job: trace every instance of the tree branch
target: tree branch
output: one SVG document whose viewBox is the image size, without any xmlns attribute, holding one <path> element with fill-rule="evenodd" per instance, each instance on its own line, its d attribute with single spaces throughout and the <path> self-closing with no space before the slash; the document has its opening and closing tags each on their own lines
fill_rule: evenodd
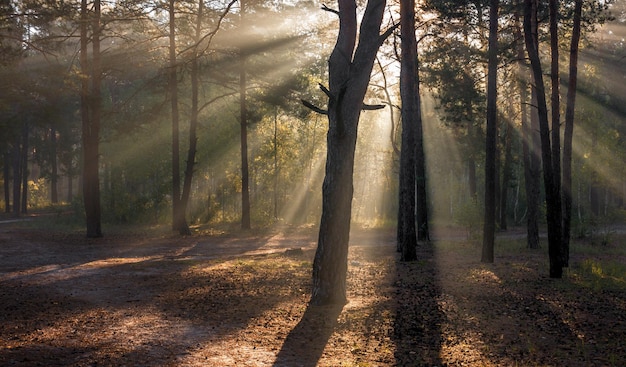
<svg viewBox="0 0 626 367">
<path fill-rule="evenodd" d="M 328 113 L 328 111 L 320 108 L 307 101 L 303 99 L 301 99 L 301 103 L 308 108 L 320 114 L 327 115 Z"/>
<path fill-rule="evenodd" d="M 339 15 L 339 11 L 328 7 L 326 4 L 322 4 L 321 10 L 322 8 L 322 10 L 334 13 L 337 15 Z"/>
<path fill-rule="evenodd" d="M 371 105 L 363 103 L 362 110 L 377 110 L 385 108 L 385 105 L 379 104 L 375 105 Z"/>
<path fill-rule="evenodd" d="M 330 90 L 320 83 L 318 83 L 320 89 L 326 94 L 328 98 L 334 100 L 335 98 L 330 91 Z"/>
</svg>

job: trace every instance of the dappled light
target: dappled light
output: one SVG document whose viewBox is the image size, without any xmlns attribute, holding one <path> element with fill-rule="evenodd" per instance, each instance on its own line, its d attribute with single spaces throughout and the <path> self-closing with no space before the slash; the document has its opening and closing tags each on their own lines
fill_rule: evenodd
<svg viewBox="0 0 626 367">
<path fill-rule="evenodd" d="M 228 0 L 170 0 L 158 3 L 90 0 L 72 3 L 11 0 L 0 5 L 0 195 L 4 213 L 0 213 L 0 366 L 247 366 L 251 367 L 422 366 L 624 366 L 626 360 L 626 0 L 591 2 L 536 1 L 490 2 L 348 0 L 339 2 Z M 582 11 L 581 40 L 577 42 L 578 10 Z M 570 60 L 576 60 L 577 74 L 570 75 Z"/>
</svg>

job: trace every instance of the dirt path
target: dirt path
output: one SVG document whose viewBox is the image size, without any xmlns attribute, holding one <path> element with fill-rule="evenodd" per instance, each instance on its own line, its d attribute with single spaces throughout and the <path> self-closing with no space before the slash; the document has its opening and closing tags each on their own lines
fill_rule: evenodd
<svg viewBox="0 0 626 367">
<path fill-rule="evenodd" d="M 545 253 L 500 254 L 495 265 L 478 264 L 475 248 L 460 242 L 420 248 L 420 260 L 411 264 L 397 262 L 392 231 L 367 231 L 352 233 L 349 263 L 349 303 L 342 308 L 306 307 L 310 291 L 310 272 L 316 237 L 313 231 L 285 231 L 262 235 L 186 237 L 143 235 L 117 235 L 88 241 L 79 233 L 71 234 L 0 227 L 0 366 L 317 366 L 491 366 L 516 365 L 563 366 L 618 366 L 626 364 L 626 297 L 622 288 L 597 289 L 584 279 L 549 280 L 545 275 Z"/>
</svg>

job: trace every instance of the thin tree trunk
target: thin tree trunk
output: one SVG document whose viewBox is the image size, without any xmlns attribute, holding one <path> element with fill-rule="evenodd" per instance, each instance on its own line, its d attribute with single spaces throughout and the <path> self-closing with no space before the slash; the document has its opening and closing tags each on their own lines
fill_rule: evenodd
<svg viewBox="0 0 626 367">
<path fill-rule="evenodd" d="M 550 132 L 546 98 L 541 64 L 537 47 L 532 34 L 532 28 L 531 24 L 533 12 L 533 0 L 525 0 L 526 5 L 525 9 L 524 24 L 525 39 L 527 52 L 530 59 L 534 82 L 533 87 L 537 95 L 537 104 L 539 120 L 543 172 L 546 195 L 549 250 L 550 264 L 550 278 L 562 278 L 562 268 L 560 252 L 561 240 L 561 214 L 560 197 L 555 197 L 555 188 L 556 182 L 553 167 L 554 169 L 550 137 Z"/>
<path fill-rule="evenodd" d="M 518 86 L 520 94 L 520 100 L 522 140 L 522 149 L 524 169 L 524 178 L 527 208 L 527 248 L 539 249 L 539 228 L 538 224 L 539 212 L 539 163 L 536 151 L 537 129 L 533 126 L 538 126 L 534 93 L 531 103 L 531 108 L 527 108 L 528 98 L 528 74 L 527 67 L 524 62 L 525 58 L 523 46 L 523 38 L 521 30 L 520 17 L 518 9 L 520 4 L 516 2 L 515 20 L 516 24 L 515 31 L 517 41 L 518 73 Z M 531 115 L 529 120 L 529 110 Z"/>
<path fill-rule="evenodd" d="M 4 191 L 5 213 L 11 213 L 10 196 L 10 155 L 8 151 L 8 148 L 4 148 L 7 149 L 3 154 L 3 187 Z"/>
<path fill-rule="evenodd" d="M 14 140 L 12 155 L 13 179 L 13 213 L 16 217 L 20 215 L 21 203 L 21 181 L 22 177 L 21 170 L 21 162 L 20 135 L 17 135 Z"/>
<path fill-rule="evenodd" d="M 181 206 L 180 147 L 180 137 L 178 97 L 177 65 L 176 48 L 176 34 L 175 5 L 175 0 L 169 0 L 169 5 L 168 9 L 169 15 L 169 61 L 168 84 L 171 106 L 172 132 L 172 202 L 173 215 L 172 228 L 175 231 L 179 231 L 185 219 Z"/>
<path fill-rule="evenodd" d="M 486 150 L 485 173 L 485 207 L 483 237 L 483 244 L 481 262 L 493 263 L 494 259 L 495 225 L 496 209 L 496 186 L 497 126 L 497 78 L 498 56 L 497 36 L 498 26 L 498 14 L 499 0 L 490 0 L 490 11 L 488 63 L 487 107 Z"/>
<path fill-rule="evenodd" d="M 572 199 L 572 146 L 574 123 L 575 103 L 576 99 L 578 54 L 581 26 L 582 0 L 575 0 L 574 19 L 570 49 L 569 72 L 569 77 L 566 107 L 564 140 L 563 147 L 563 180 L 562 184 L 563 206 L 563 244 L 562 246 L 563 266 L 567 267 L 569 264 L 569 247 L 571 235 Z"/>
<path fill-rule="evenodd" d="M 430 241 L 430 236 L 428 216 L 429 210 L 427 191 L 426 158 L 424 148 L 424 141 L 423 126 L 421 104 L 420 88 L 419 67 L 419 55 L 416 49 L 415 58 L 416 62 L 415 81 L 415 95 L 417 99 L 417 110 L 415 118 L 416 130 L 416 194 L 417 198 L 416 211 L 418 241 Z"/>
<path fill-rule="evenodd" d="M 56 129 L 52 128 L 50 130 L 50 135 L 51 153 L 50 157 L 51 171 L 50 187 L 51 193 L 51 203 L 55 204 L 58 203 L 58 171 L 57 148 L 57 142 Z"/>
<path fill-rule="evenodd" d="M 356 0 L 339 0 L 339 10 L 340 26 L 336 44 L 329 59 L 329 69 L 328 112 L 329 128 L 327 138 L 327 152 L 326 171 L 322 191 L 322 215 L 320 225 L 318 244 L 313 266 L 313 283 L 311 303 L 316 305 L 329 304 L 344 304 L 346 300 L 346 286 L 347 260 L 353 188 L 353 172 L 358 123 L 376 54 L 385 37 L 379 35 L 380 27 L 385 7 L 385 0 L 369 0 L 362 20 L 358 45 L 355 52 L 357 33 Z"/>
<path fill-rule="evenodd" d="M 197 143 L 197 131 L 199 108 L 199 73 L 198 48 L 201 36 L 201 27 L 203 12 L 204 0 L 198 1 L 198 11 L 196 20 L 195 41 L 196 42 L 192 53 L 190 78 L 191 80 L 191 112 L 189 130 L 189 144 L 180 206 L 181 216 L 177 230 L 182 235 L 190 235 L 191 233 L 185 217 L 190 197 L 196 155 Z"/>
<path fill-rule="evenodd" d="M 249 179 L 248 146 L 247 128 L 248 122 L 248 116 L 246 95 L 247 83 L 247 76 L 246 67 L 247 57 L 244 50 L 240 50 L 240 76 L 239 81 L 240 103 L 240 137 L 241 159 L 241 181 L 242 187 L 241 200 L 242 208 L 241 227 L 245 230 L 251 228 L 251 217 Z M 242 27 L 246 24 L 244 18 L 246 11 L 246 1 L 240 0 L 240 23 Z"/>
<path fill-rule="evenodd" d="M 505 126 L 506 128 L 504 145 L 505 143 L 505 148 L 504 163 L 502 171 L 502 178 L 500 202 L 500 230 L 507 230 L 508 225 L 507 220 L 507 212 L 508 194 L 509 180 L 511 179 L 512 151 L 512 127 L 508 122 Z"/>
<path fill-rule="evenodd" d="M 20 153 L 21 179 L 22 183 L 21 184 L 22 188 L 21 197 L 21 213 L 26 215 L 28 206 L 28 177 L 29 173 L 28 168 L 28 150 L 29 128 L 28 123 L 24 123 L 22 129 L 22 144 Z"/>
</svg>

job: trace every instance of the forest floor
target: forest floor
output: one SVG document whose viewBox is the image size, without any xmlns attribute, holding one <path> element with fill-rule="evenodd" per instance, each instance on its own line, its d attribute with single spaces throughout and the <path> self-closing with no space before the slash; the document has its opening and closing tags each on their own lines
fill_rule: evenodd
<svg viewBox="0 0 626 367">
<path fill-rule="evenodd" d="M 419 246 L 419 262 L 399 263 L 392 230 L 364 230 L 352 232 L 348 272 L 348 303 L 343 307 L 308 307 L 312 261 L 317 237 L 312 229 L 285 230 L 262 233 L 219 234 L 199 233 L 186 238 L 152 231 L 111 234 L 99 239 L 85 239 L 82 232 L 65 233 L 12 223 L 0 224 L 0 366 L 558 366 L 626 366 L 626 236 L 614 235 L 610 244 L 602 246 L 585 243 L 573 247 L 570 267 L 562 280 L 549 279 L 546 244 L 542 250 L 525 250 L 523 240 L 498 240 L 495 264 L 480 264 L 480 248 L 463 240 L 437 240 L 432 246 Z"/>
</svg>

